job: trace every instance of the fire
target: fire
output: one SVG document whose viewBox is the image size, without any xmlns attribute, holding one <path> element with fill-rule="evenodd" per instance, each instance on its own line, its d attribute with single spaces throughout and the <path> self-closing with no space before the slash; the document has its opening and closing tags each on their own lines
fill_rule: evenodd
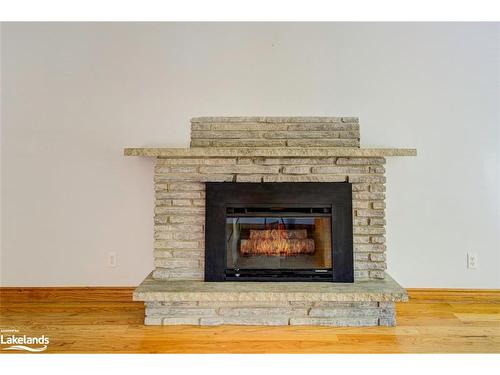
<svg viewBox="0 0 500 375">
<path fill-rule="evenodd" d="M 241 245 L 240 250 L 243 256 L 257 255 L 278 256 L 290 256 L 302 254 L 312 254 L 315 250 L 314 239 L 307 239 L 307 232 L 305 229 L 295 230 L 286 230 L 283 225 L 279 225 L 278 229 L 250 230 L 250 238 L 246 240 L 241 240 Z"/>
</svg>

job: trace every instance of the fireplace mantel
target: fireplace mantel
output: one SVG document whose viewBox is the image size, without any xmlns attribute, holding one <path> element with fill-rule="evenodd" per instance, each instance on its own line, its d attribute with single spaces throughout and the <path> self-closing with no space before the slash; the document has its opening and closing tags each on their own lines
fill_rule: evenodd
<svg viewBox="0 0 500 375">
<path fill-rule="evenodd" d="M 155 157 L 170 158 L 211 157 L 380 157 L 403 156 L 416 156 L 418 152 L 414 148 L 372 148 L 338 147 L 213 147 L 167 148 L 142 147 L 144 148 L 124 148 L 124 156 L 131 156 Z"/>
</svg>

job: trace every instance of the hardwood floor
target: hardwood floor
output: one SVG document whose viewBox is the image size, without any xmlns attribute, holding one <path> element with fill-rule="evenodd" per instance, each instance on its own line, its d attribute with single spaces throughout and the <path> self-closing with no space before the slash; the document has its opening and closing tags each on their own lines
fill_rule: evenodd
<svg viewBox="0 0 500 375">
<path fill-rule="evenodd" d="M 132 288 L 1 288 L 0 293 L 0 329 L 18 329 L 17 335 L 37 336 L 44 334 L 51 340 L 46 353 L 500 353 L 500 290 L 464 290 L 418 289 L 409 290 L 411 301 L 397 305 L 398 327 L 337 328 L 289 326 L 285 327 L 237 326 L 203 327 L 181 326 L 143 326 L 143 303 L 131 301 Z"/>
</svg>

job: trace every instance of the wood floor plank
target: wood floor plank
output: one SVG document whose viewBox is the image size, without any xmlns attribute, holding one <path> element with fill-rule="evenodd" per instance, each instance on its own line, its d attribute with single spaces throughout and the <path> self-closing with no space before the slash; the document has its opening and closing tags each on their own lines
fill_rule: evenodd
<svg viewBox="0 0 500 375">
<path fill-rule="evenodd" d="M 397 304 L 398 318 L 398 327 L 320 327 L 294 326 L 276 327 L 254 326 L 225 326 L 209 327 L 187 326 L 143 326 L 143 304 L 131 301 L 132 288 L 0 288 L 0 329 L 19 329 L 18 333 L 35 336 L 44 334 L 51 339 L 47 353 L 500 353 L 500 291 L 490 290 L 475 291 L 467 290 L 410 290 L 411 302 Z"/>
<path fill-rule="evenodd" d="M 479 313 L 456 313 L 454 314 L 460 321 L 465 322 L 479 322 L 477 321 L 485 322 L 483 321 L 492 322 L 497 322 L 500 326 L 500 314 L 496 313 L 497 314 Z"/>
</svg>

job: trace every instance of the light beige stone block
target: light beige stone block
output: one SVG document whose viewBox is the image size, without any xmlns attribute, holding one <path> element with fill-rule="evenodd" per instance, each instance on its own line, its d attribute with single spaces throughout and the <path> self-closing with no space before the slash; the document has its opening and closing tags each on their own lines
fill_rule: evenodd
<svg viewBox="0 0 500 375">
<path fill-rule="evenodd" d="M 386 246 L 382 244 L 376 244 L 362 243 L 360 244 L 354 244 L 354 251 L 357 252 L 382 252 L 386 251 Z"/>
<path fill-rule="evenodd" d="M 154 235 L 154 239 L 157 240 L 169 240 L 174 239 L 174 233 L 172 232 L 155 232 Z"/>
<path fill-rule="evenodd" d="M 358 217 L 353 217 L 353 225 L 356 226 L 367 226 L 369 223 L 368 218 Z"/>
<path fill-rule="evenodd" d="M 379 318 L 378 317 L 360 318 L 320 318 L 307 317 L 303 318 L 290 318 L 290 325 L 299 325 L 332 326 L 342 327 L 355 326 L 377 326 Z"/>
<path fill-rule="evenodd" d="M 205 208 L 203 207 L 181 207 L 161 206 L 156 206 L 155 209 L 155 214 L 159 214 L 159 215 L 163 214 L 170 215 L 194 215 L 198 214 L 201 215 L 205 213 Z"/>
<path fill-rule="evenodd" d="M 191 206 L 192 204 L 192 200 L 186 199 L 173 199 L 172 202 L 172 206 Z"/>
<path fill-rule="evenodd" d="M 381 262 L 365 261 L 367 262 L 362 261 L 358 261 L 354 263 L 354 269 L 357 270 L 382 270 L 382 271 L 386 269 L 386 265 L 385 262 Z"/>
<path fill-rule="evenodd" d="M 369 167 L 370 173 L 374 173 L 381 174 L 385 173 L 385 168 L 382 166 L 371 166 Z"/>
<path fill-rule="evenodd" d="M 369 188 L 369 191 L 372 192 L 385 192 L 386 190 L 386 189 L 385 185 L 381 184 L 371 184 Z"/>
<path fill-rule="evenodd" d="M 169 307 L 194 307 L 198 306 L 198 302 L 194 301 L 171 301 L 163 302 L 154 301 L 150 302 L 145 302 L 146 312 L 148 308 Z"/>
<path fill-rule="evenodd" d="M 162 183 L 160 182 L 179 181 L 185 181 L 192 182 L 190 181 L 203 182 L 230 182 L 234 179 L 232 174 L 211 174 L 211 175 L 200 173 L 201 174 L 187 173 L 170 173 L 168 174 L 156 174 L 154 178 L 155 183 L 157 182 Z M 200 171 L 203 168 L 209 168 L 207 167 L 200 167 Z"/>
<path fill-rule="evenodd" d="M 352 191 L 355 192 L 364 191 L 368 191 L 369 187 L 369 184 L 363 183 L 353 183 L 352 186 Z"/>
<path fill-rule="evenodd" d="M 394 310 L 395 309 L 395 305 L 394 302 L 390 302 L 383 301 L 379 302 L 378 303 L 378 307 L 386 309 L 390 309 Z"/>
<path fill-rule="evenodd" d="M 386 242 L 386 241 L 385 237 L 381 236 L 372 236 L 371 238 L 371 242 L 377 244 L 382 244 Z"/>
<path fill-rule="evenodd" d="M 386 254 L 382 253 L 370 253 L 369 259 L 372 261 L 377 262 L 385 262 L 386 260 Z"/>
<path fill-rule="evenodd" d="M 256 139 L 229 139 L 207 140 L 203 140 L 193 139 L 191 142 L 191 147 L 284 147 L 288 145 L 286 140 Z"/>
<path fill-rule="evenodd" d="M 311 172 L 311 167 L 309 166 L 286 166 L 282 168 L 282 173 L 287 174 L 307 174 Z"/>
<path fill-rule="evenodd" d="M 204 252 L 203 248 L 200 247 L 199 249 L 171 249 L 172 253 L 172 256 L 176 258 L 193 258 L 198 259 L 202 261 L 204 256 Z"/>
<path fill-rule="evenodd" d="M 236 182 L 244 182 L 259 183 L 263 181 L 263 175 L 246 174 L 237 174 L 236 177 Z"/>
<path fill-rule="evenodd" d="M 396 326 L 396 321 L 395 314 L 393 317 L 389 317 L 379 318 L 379 326 Z"/>
<path fill-rule="evenodd" d="M 171 224 L 203 224 L 205 223 L 205 219 L 204 215 L 199 215 L 197 216 L 172 216 L 168 217 L 168 222 Z"/>
<path fill-rule="evenodd" d="M 286 316 L 272 316 L 268 317 L 264 316 L 262 317 L 215 317 L 201 318 L 200 323 L 202 325 L 221 325 L 225 324 L 230 325 L 237 325 L 274 326 L 289 325 L 289 318 Z"/>
<path fill-rule="evenodd" d="M 353 238 L 353 242 L 355 245 L 356 247 L 356 244 L 368 244 L 370 241 L 368 236 L 354 235 Z"/>
<path fill-rule="evenodd" d="M 374 210 L 375 209 L 385 209 L 386 205 L 385 206 L 385 202 L 373 202 L 372 206 Z"/>
<path fill-rule="evenodd" d="M 154 263 L 155 267 L 170 268 L 199 268 L 199 262 L 197 259 L 183 258 L 155 258 Z"/>
<path fill-rule="evenodd" d="M 270 165 L 315 165 L 319 164 L 330 165 L 335 163 L 336 158 L 327 158 L 257 158 L 253 159 L 255 164 Z"/>
<path fill-rule="evenodd" d="M 168 191 L 172 192 L 179 191 L 204 191 L 205 189 L 205 184 L 201 182 L 187 182 L 187 180 L 180 182 L 171 182 L 167 184 L 166 184 Z"/>
<path fill-rule="evenodd" d="M 312 169 L 312 173 L 319 174 L 352 174 L 350 173 L 358 174 L 369 173 L 368 168 L 360 166 L 355 167 L 349 166 L 338 166 L 332 165 L 334 166 L 321 166 L 313 167 Z"/>
<path fill-rule="evenodd" d="M 293 305 L 293 302 L 283 301 L 200 301 L 199 304 L 200 307 L 221 308 L 246 308 L 244 307 L 253 308 L 263 308 L 261 307 L 270 308 L 289 307 Z M 312 303 L 307 302 L 308 306 Z"/>
<path fill-rule="evenodd" d="M 152 307 L 146 308 L 146 312 L 148 316 L 153 316 L 176 317 L 185 317 L 194 316 L 198 317 L 207 316 L 213 316 L 217 315 L 216 310 L 211 308 L 194 307 L 174 306 L 161 306 L 159 307 Z"/>
<path fill-rule="evenodd" d="M 376 234 L 374 235 L 385 234 L 385 228 L 383 227 L 366 227 L 354 226 L 353 229 L 353 233 L 355 234 L 368 235 Z"/>
<path fill-rule="evenodd" d="M 275 131 L 283 131 L 288 129 L 288 125 L 285 123 L 280 124 L 272 123 L 212 123 L 210 129 L 217 131 L 236 131 L 240 130 L 257 131 L 264 131 L 268 130 Z"/>
<path fill-rule="evenodd" d="M 344 182 L 347 176 L 341 175 L 267 175 L 263 177 L 263 182 Z"/>
<path fill-rule="evenodd" d="M 360 175 L 350 174 L 349 179 L 350 183 L 385 183 L 386 179 L 386 177 L 382 175 Z"/>
<path fill-rule="evenodd" d="M 384 217 L 385 215 L 384 211 L 382 210 L 366 210 L 358 209 L 360 210 L 356 210 L 356 215 L 360 217 Z"/>
<path fill-rule="evenodd" d="M 192 199 L 191 202 L 193 206 L 200 207 L 205 207 L 205 199 Z"/>
<path fill-rule="evenodd" d="M 370 218 L 369 220 L 369 224 L 372 225 L 379 225 L 384 226 L 386 224 L 386 220 L 382 218 Z"/>
<path fill-rule="evenodd" d="M 167 317 L 162 319 L 162 324 L 165 325 L 199 325 L 200 323 L 200 318 L 198 317 Z"/>
<path fill-rule="evenodd" d="M 146 325 L 161 325 L 163 320 L 162 317 L 155 317 L 145 316 L 144 323 Z"/>
<path fill-rule="evenodd" d="M 200 167 L 200 173 L 217 174 L 224 174 L 229 173 L 236 174 L 275 174 L 279 173 L 280 167 L 278 166 L 273 166 L 251 165 L 238 165 L 234 166 L 208 166 Z"/>
<path fill-rule="evenodd" d="M 182 280 L 186 281 L 195 280 L 203 280 L 203 271 L 189 268 L 190 269 L 175 269 L 175 270 L 163 268 L 157 268 L 153 271 L 152 276 L 153 278 L 159 280 Z"/>
<path fill-rule="evenodd" d="M 236 130 L 223 130 L 195 131 L 197 130 L 191 131 L 191 140 L 200 139 L 236 139 L 240 140 L 249 139 L 263 138 L 262 132 L 257 131 L 244 129 L 240 129 Z"/>
<path fill-rule="evenodd" d="M 155 240 L 154 243 L 155 248 L 160 248 L 181 249 L 195 249 L 199 247 L 199 242 L 195 241 L 187 241 L 167 240 Z"/>
<path fill-rule="evenodd" d="M 369 277 L 372 279 L 384 279 L 385 275 L 385 272 L 381 270 L 370 270 L 369 273 Z"/>
<path fill-rule="evenodd" d="M 370 202 L 366 201 L 353 201 L 352 203 L 352 207 L 355 209 L 367 209 L 371 208 Z"/>
<path fill-rule="evenodd" d="M 354 123 L 318 123 L 316 124 L 308 123 L 306 124 L 291 124 L 287 127 L 289 131 L 352 131 L 354 132 L 359 131 L 359 125 Z"/>
<path fill-rule="evenodd" d="M 254 164 L 254 159 L 252 158 L 243 158 L 239 157 L 241 158 L 237 158 L 237 164 L 240 165 L 250 165 Z"/>
<path fill-rule="evenodd" d="M 354 252 L 353 256 L 355 261 L 368 261 L 369 259 L 369 253 Z"/>
<path fill-rule="evenodd" d="M 359 131 L 357 130 L 344 131 L 340 130 L 315 131 L 309 130 L 302 131 L 294 130 L 290 130 L 286 131 L 281 131 L 265 132 L 260 135 L 264 138 L 275 139 L 353 139 L 357 140 L 359 137 Z"/>
<path fill-rule="evenodd" d="M 380 314 L 380 310 L 377 308 L 340 308 L 328 307 L 330 308 L 322 307 L 317 307 L 310 309 L 309 315 L 310 317 L 331 318 L 355 318 L 378 317 Z"/>
<path fill-rule="evenodd" d="M 209 123 L 192 123 L 191 126 L 191 130 L 210 130 L 211 126 L 211 124 Z"/>
<path fill-rule="evenodd" d="M 157 232 L 155 233 L 158 235 L 158 239 L 168 240 L 189 241 L 196 241 L 194 240 L 200 241 L 205 238 L 205 232 L 198 230 L 200 226 L 196 226 L 192 228 L 187 228 L 182 231 Z"/>
<path fill-rule="evenodd" d="M 370 165 L 385 164 L 385 158 L 378 158 L 374 157 L 366 158 L 354 158 L 356 157 L 348 158 L 342 157 L 337 159 L 337 164 L 342 165 Z"/>
<path fill-rule="evenodd" d="M 304 308 L 290 307 L 251 307 L 239 308 L 225 307 L 219 309 L 219 314 L 223 316 L 238 316 L 242 317 L 265 316 L 306 316 L 309 310 Z"/>
<path fill-rule="evenodd" d="M 369 275 L 369 271 L 367 270 L 356 270 L 355 268 L 354 273 L 354 279 L 359 281 L 363 281 L 370 280 Z"/>
<path fill-rule="evenodd" d="M 155 202 L 155 206 L 172 206 L 172 200 L 170 199 L 156 199 Z"/>
<path fill-rule="evenodd" d="M 159 174 L 182 173 L 196 173 L 198 168 L 197 166 L 156 166 L 155 169 L 155 174 Z"/>
<path fill-rule="evenodd" d="M 197 199 L 204 197 L 204 193 L 203 196 L 201 191 L 157 191 L 155 194 L 155 198 L 159 200 L 162 199 Z"/>
<path fill-rule="evenodd" d="M 286 141 L 286 145 L 290 147 L 355 147 L 359 146 L 359 141 L 352 139 L 296 139 L 291 139 Z"/>
<path fill-rule="evenodd" d="M 381 192 L 357 192 L 353 193 L 353 199 L 368 200 L 381 200 L 385 199 L 385 194 Z"/>
<path fill-rule="evenodd" d="M 380 306 L 378 302 L 342 302 L 322 301 L 312 303 L 314 307 L 339 308 L 376 308 Z"/>
<path fill-rule="evenodd" d="M 237 116 L 212 116 L 210 117 L 195 117 L 190 120 L 191 123 L 244 123 L 250 122 L 251 123 L 324 123 L 329 123 L 348 122 L 355 123 L 359 122 L 358 117 L 342 117 L 320 116 L 307 116 L 303 117 L 297 116 L 290 117 L 290 116 Z"/>
<path fill-rule="evenodd" d="M 155 259 L 160 258 L 172 258 L 173 256 L 173 250 L 161 249 L 154 249 L 153 251 L 153 255 Z"/>
<path fill-rule="evenodd" d="M 170 166 L 175 165 L 173 166 L 184 165 L 227 165 L 236 164 L 236 158 L 158 158 L 156 162 L 156 166 Z"/>
</svg>

